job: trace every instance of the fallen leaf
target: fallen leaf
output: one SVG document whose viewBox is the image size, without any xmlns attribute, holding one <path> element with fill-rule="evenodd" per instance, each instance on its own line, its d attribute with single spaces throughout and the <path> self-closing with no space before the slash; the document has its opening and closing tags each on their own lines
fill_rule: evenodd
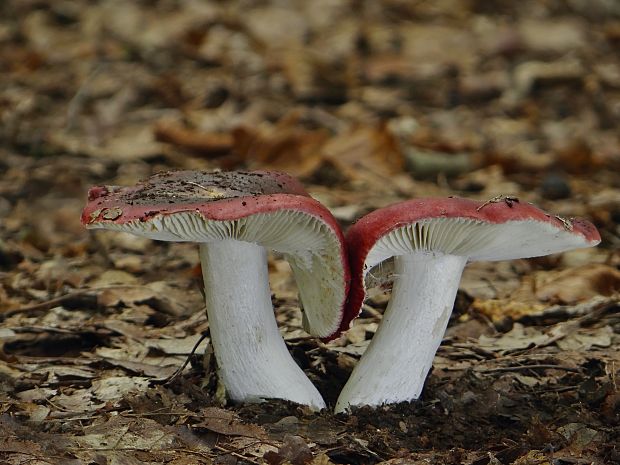
<svg viewBox="0 0 620 465">
<path fill-rule="evenodd" d="M 249 424 L 244 423 L 234 412 L 215 407 L 207 407 L 201 410 L 201 421 L 194 425 L 194 428 L 203 428 L 221 434 L 231 436 L 241 436 L 249 438 L 264 439 L 267 437 L 266 431 L 261 427 L 257 425 Z"/>
<path fill-rule="evenodd" d="M 546 344 L 549 343 L 552 338 L 538 329 L 525 326 L 519 323 L 515 323 L 512 330 L 498 337 L 493 337 L 481 335 L 479 339 L 479 345 L 484 348 L 494 351 L 502 352 L 506 353 Z"/>
<path fill-rule="evenodd" d="M 308 177 L 317 170 L 323 160 L 320 154 L 321 148 L 330 135 L 324 130 L 309 130 L 301 128 L 292 121 L 287 120 L 280 122 L 276 127 L 268 128 L 259 128 L 237 127 L 233 133 L 235 141 L 234 146 L 234 153 L 253 167 L 261 167 L 268 166 L 272 169 L 286 172 L 298 177 Z"/>
<path fill-rule="evenodd" d="M 114 285 L 134 285 L 138 283 L 138 279 L 133 275 L 124 271 L 118 270 L 106 270 L 96 279 L 89 283 L 91 287 L 102 287 Z"/>
<path fill-rule="evenodd" d="M 583 329 L 578 332 L 574 331 L 567 335 L 556 341 L 556 344 L 560 349 L 568 351 L 587 351 L 594 347 L 598 347 L 603 348 L 611 346 L 614 335 L 614 332 L 611 326 L 603 326 L 603 327 L 592 329 Z"/>
<path fill-rule="evenodd" d="M 620 271 L 610 266 L 602 264 L 594 263 L 575 268 L 571 268 L 560 272 L 554 278 L 537 288 L 536 295 L 540 300 L 563 304 L 574 304 L 588 299 L 598 295 L 610 296 L 615 292 L 620 291 Z"/>
<path fill-rule="evenodd" d="M 131 393 L 137 394 L 143 392 L 148 389 L 149 383 L 149 379 L 140 377 L 118 376 L 110 376 L 101 379 L 93 380 L 91 389 L 93 396 L 102 401 L 119 401 Z"/>
<path fill-rule="evenodd" d="M 313 454 L 302 437 L 288 434 L 284 436 L 283 443 L 276 452 L 269 451 L 264 454 L 264 459 L 271 465 L 280 465 L 285 462 L 294 465 L 304 465 L 313 461 Z"/>
<path fill-rule="evenodd" d="M 210 338 L 204 338 L 202 334 L 195 334 L 180 338 L 172 338 L 150 339 L 144 340 L 145 345 L 151 348 L 155 348 L 167 354 L 174 355 L 190 355 L 193 351 L 198 354 L 204 353 L 206 346 L 210 343 Z M 196 344 L 201 341 L 199 346 L 196 347 Z"/>
<path fill-rule="evenodd" d="M 230 152 L 233 146 L 234 140 L 232 135 L 228 133 L 209 133 L 198 130 L 187 128 L 174 123 L 162 123 L 157 124 L 154 129 L 155 139 L 161 142 L 166 142 L 197 154 L 212 156 L 219 156 Z"/>
<path fill-rule="evenodd" d="M 108 450 L 142 450 L 146 451 L 157 450 L 167 450 L 177 444 L 177 436 L 166 429 L 166 428 L 155 421 L 147 418 L 141 418 L 140 421 L 124 418 L 120 416 L 114 416 L 102 422 L 84 428 L 84 435 L 74 437 L 76 444 L 80 447 Z"/>
<path fill-rule="evenodd" d="M 574 454 L 581 456 L 586 448 L 587 449 L 593 445 L 593 443 L 600 442 L 603 438 L 603 434 L 591 428 L 584 424 L 578 423 L 570 423 L 558 428 L 557 432 L 563 436 L 569 443 L 568 449 Z"/>
</svg>

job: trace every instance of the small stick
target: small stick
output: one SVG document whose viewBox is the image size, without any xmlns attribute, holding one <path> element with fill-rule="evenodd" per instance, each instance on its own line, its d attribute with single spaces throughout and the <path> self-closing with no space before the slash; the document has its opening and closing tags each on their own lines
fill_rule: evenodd
<svg viewBox="0 0 620 465">
<path fill-rule="evenodd" d="M 487 373 L 498 372 L 521 371 L 532 369 L 552 369 L 571 372 L 576 373 L 581 373 L 581 370 L 577 368 L 559 365 L 547 364 L 538 364 L 534 365 L 524 365 L 504 367 L 491 368 L 485 369 L 484 368 L 474 370 L 477 372 Z"/>
<path fill-rule="evenodd" d="M 208 197 L 214 199 L 218 199 L 226 197 L 226 194 L 223 192 L 219 192 L 216 190 L 208 188 L 198 183 L 191 181 L 183 181 L 184 183 L 192 185 L 197 187 L 203 190 L 207 193 Z"/>
<path fill-rule="evenodd" d="M 475 210 L 479 211 L 484 207 L 493 203 L 505 202 L 511 208 L 513 203 L 518 203 L 519 201 L 518 197 L 501 194 L 486 201 Z"/>
<path fill-rule="evenodd" d="M 555 215 L 555 218 L 559 220 L 569 232 L 573 230 L 573 225 L 571 219 L 569 219 L 562 217 L 558 215 Z"/>
<path fill-rule="evenodd" d="M 195 344 L 190 353 L 181 367 L 177 369 L 174 373 L 167 378 L 160 382 L 165 385 L 169 384 L 173 381 L 179 376 L 189 363 L 192 356 L 195 352 L 204 339 L 210 336 L 208 330 L 203 333 L 199 339 Z"/>
</svg>

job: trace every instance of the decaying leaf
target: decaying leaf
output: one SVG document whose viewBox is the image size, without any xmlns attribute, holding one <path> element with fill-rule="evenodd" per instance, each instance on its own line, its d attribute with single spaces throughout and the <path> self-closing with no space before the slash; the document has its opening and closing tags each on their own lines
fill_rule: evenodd
<svg viewBox="0 0 620 465">
<path fill-rule="evenodd" d="M 561 272 L 555 277 L 536 289 L 536 295 L 540 300 L 563 304 L 574 304 L 588 299 L 598 295 L 608 296 L 620 291 L 620 271 L 607 265 L 599 264 L 591 264 L 580 267 L 568 269 Z"/>
<path fill-rule="evenodd" d="M 209 407 L 201 410 L 201 421 L 194 425 L 195 428 L 203 428 L 215 432 L 219 434 L 235 436 L 241 436 L 249 438 L 262 439 L 266 439 L 266 433 L 264 429 L 256 425 L 248 424 L 244 423 L 240 418 L 230 411 L 215 407 Z"/>
<path fill-rule="evenodd" d="M 502 352 L 509 352 L 548 344 L 552 341 L 552 337 L 539 329 L 523 326 L 522 324 L 516 323 L 511 331 L 496 338 L 483 335 L 479 338 L 479 345 L 486 349 Z"/>
<path fill-rule="evenodd" d="M 84 435 L 75 438 L 76 446 L 94 450 L 113 450 L 117 451 L 130 450 L 166 450 L 178 444 L 177 436 L 153 420 L 145 418 L 138 421 L 117 416 L 106 419 L 84 429 Z"/>
</svg>

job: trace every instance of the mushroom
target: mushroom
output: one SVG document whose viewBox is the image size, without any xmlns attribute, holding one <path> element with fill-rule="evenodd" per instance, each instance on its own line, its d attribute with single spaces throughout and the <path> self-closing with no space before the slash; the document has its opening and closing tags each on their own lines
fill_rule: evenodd
<svg viewBox="0 0 620 465">
<path fill-rule="evenodd" d="M 351 227 L 346 236 L 350 259 L 352 281 L 342 330 L 359 313 L 365 297 L 365 278 L 372 275 L 384 260 L 394 257 L 394 283 L 390 300 L 376 334 L 354 369 L 337 402 L 336 411 L 341 412 L 356 406 L 367 405 L 375 406 L 417 399 L 446 329 L 464 267 L 468 261 L 501 260 L 541 256 L 577 248 L 596 246 L 600 241 L 599 233 L 591 223 L 580 219 L 566 219 L 548 214 L 514 197 L 499 197 L 483 203 L 460 198 L 433 198 L 405 201 L 371 212 Z"/>
<path fill-rule="evenodd" d="M 323 205 L 309 196 L 298 181 L 286 174 L 266 171 L 236 172 L 169 171 L 155 175 L 134 187 L 100 186 L 89 189 L 88 202 L 82 214 L 82 222 L 86 227 L 122 231 L 157 240 L 197 242 L 204 281 L 208 320 L 219 376 L 233 401 L 251 402 L 269 398 L 285 399 L 319 409 L 325 406 L 322 396 L 291 357 L 279 333 L 270 297 L 266 247 L 281 252 L 290 264 L 297 283 L 303 310 L 303 326 L 309 333 L 324 338 L 333 337 L 339 330 L 349 284 L 349 272 L 342 233 L 335 219 Z"/>
</svg>

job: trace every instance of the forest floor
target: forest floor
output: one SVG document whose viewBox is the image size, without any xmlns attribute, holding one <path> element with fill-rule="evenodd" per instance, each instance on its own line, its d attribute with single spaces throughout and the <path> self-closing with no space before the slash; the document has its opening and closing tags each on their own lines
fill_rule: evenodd
<svg viewBox="0 0 620 465">
<path fill-rule="evenodd" d="M 0 3 L 0 463 L 5 464 L 305 464 L 620 464 L 620 134 L 620 3 L 600 0 L 498 2 L 443 0 L 438 2 L 323 0 L 314 2 L 161 0 L 132 2 L 100 1 L 6 0 Z M 448 330 L 419 401 L 337 415 L 331 413 L 337 395 L 380 322 L 390 290 L 374 289 L 353 329 L 326 345 L 303 333 L 296 289 L 288 264 L 277 255 L 270 256 L 270 278 L 277 317 L 291 353 L 323 394 L 330 408 L 318 413 L 281 401 L 232 405 L 219 385 L 207 339 L 200 341 L 208 326 L 196 276 L 197 252 L 195 245 L 151 241 L 119 233 L 86 231 L 79 222 L 89 186 L 100 184 L 130 185 L 160 170 L 177 169 L 278 169 L 297 176 L 346 228 L 365 213 L 406 198 L 455 195 L 481 200 L 509 194 L 558 215 L 587 217 L 600 229 L 601 246 L 537 259 L 467 265 Z M 170 379 L 189 357 L 191 363 Z"/>
</svg>

